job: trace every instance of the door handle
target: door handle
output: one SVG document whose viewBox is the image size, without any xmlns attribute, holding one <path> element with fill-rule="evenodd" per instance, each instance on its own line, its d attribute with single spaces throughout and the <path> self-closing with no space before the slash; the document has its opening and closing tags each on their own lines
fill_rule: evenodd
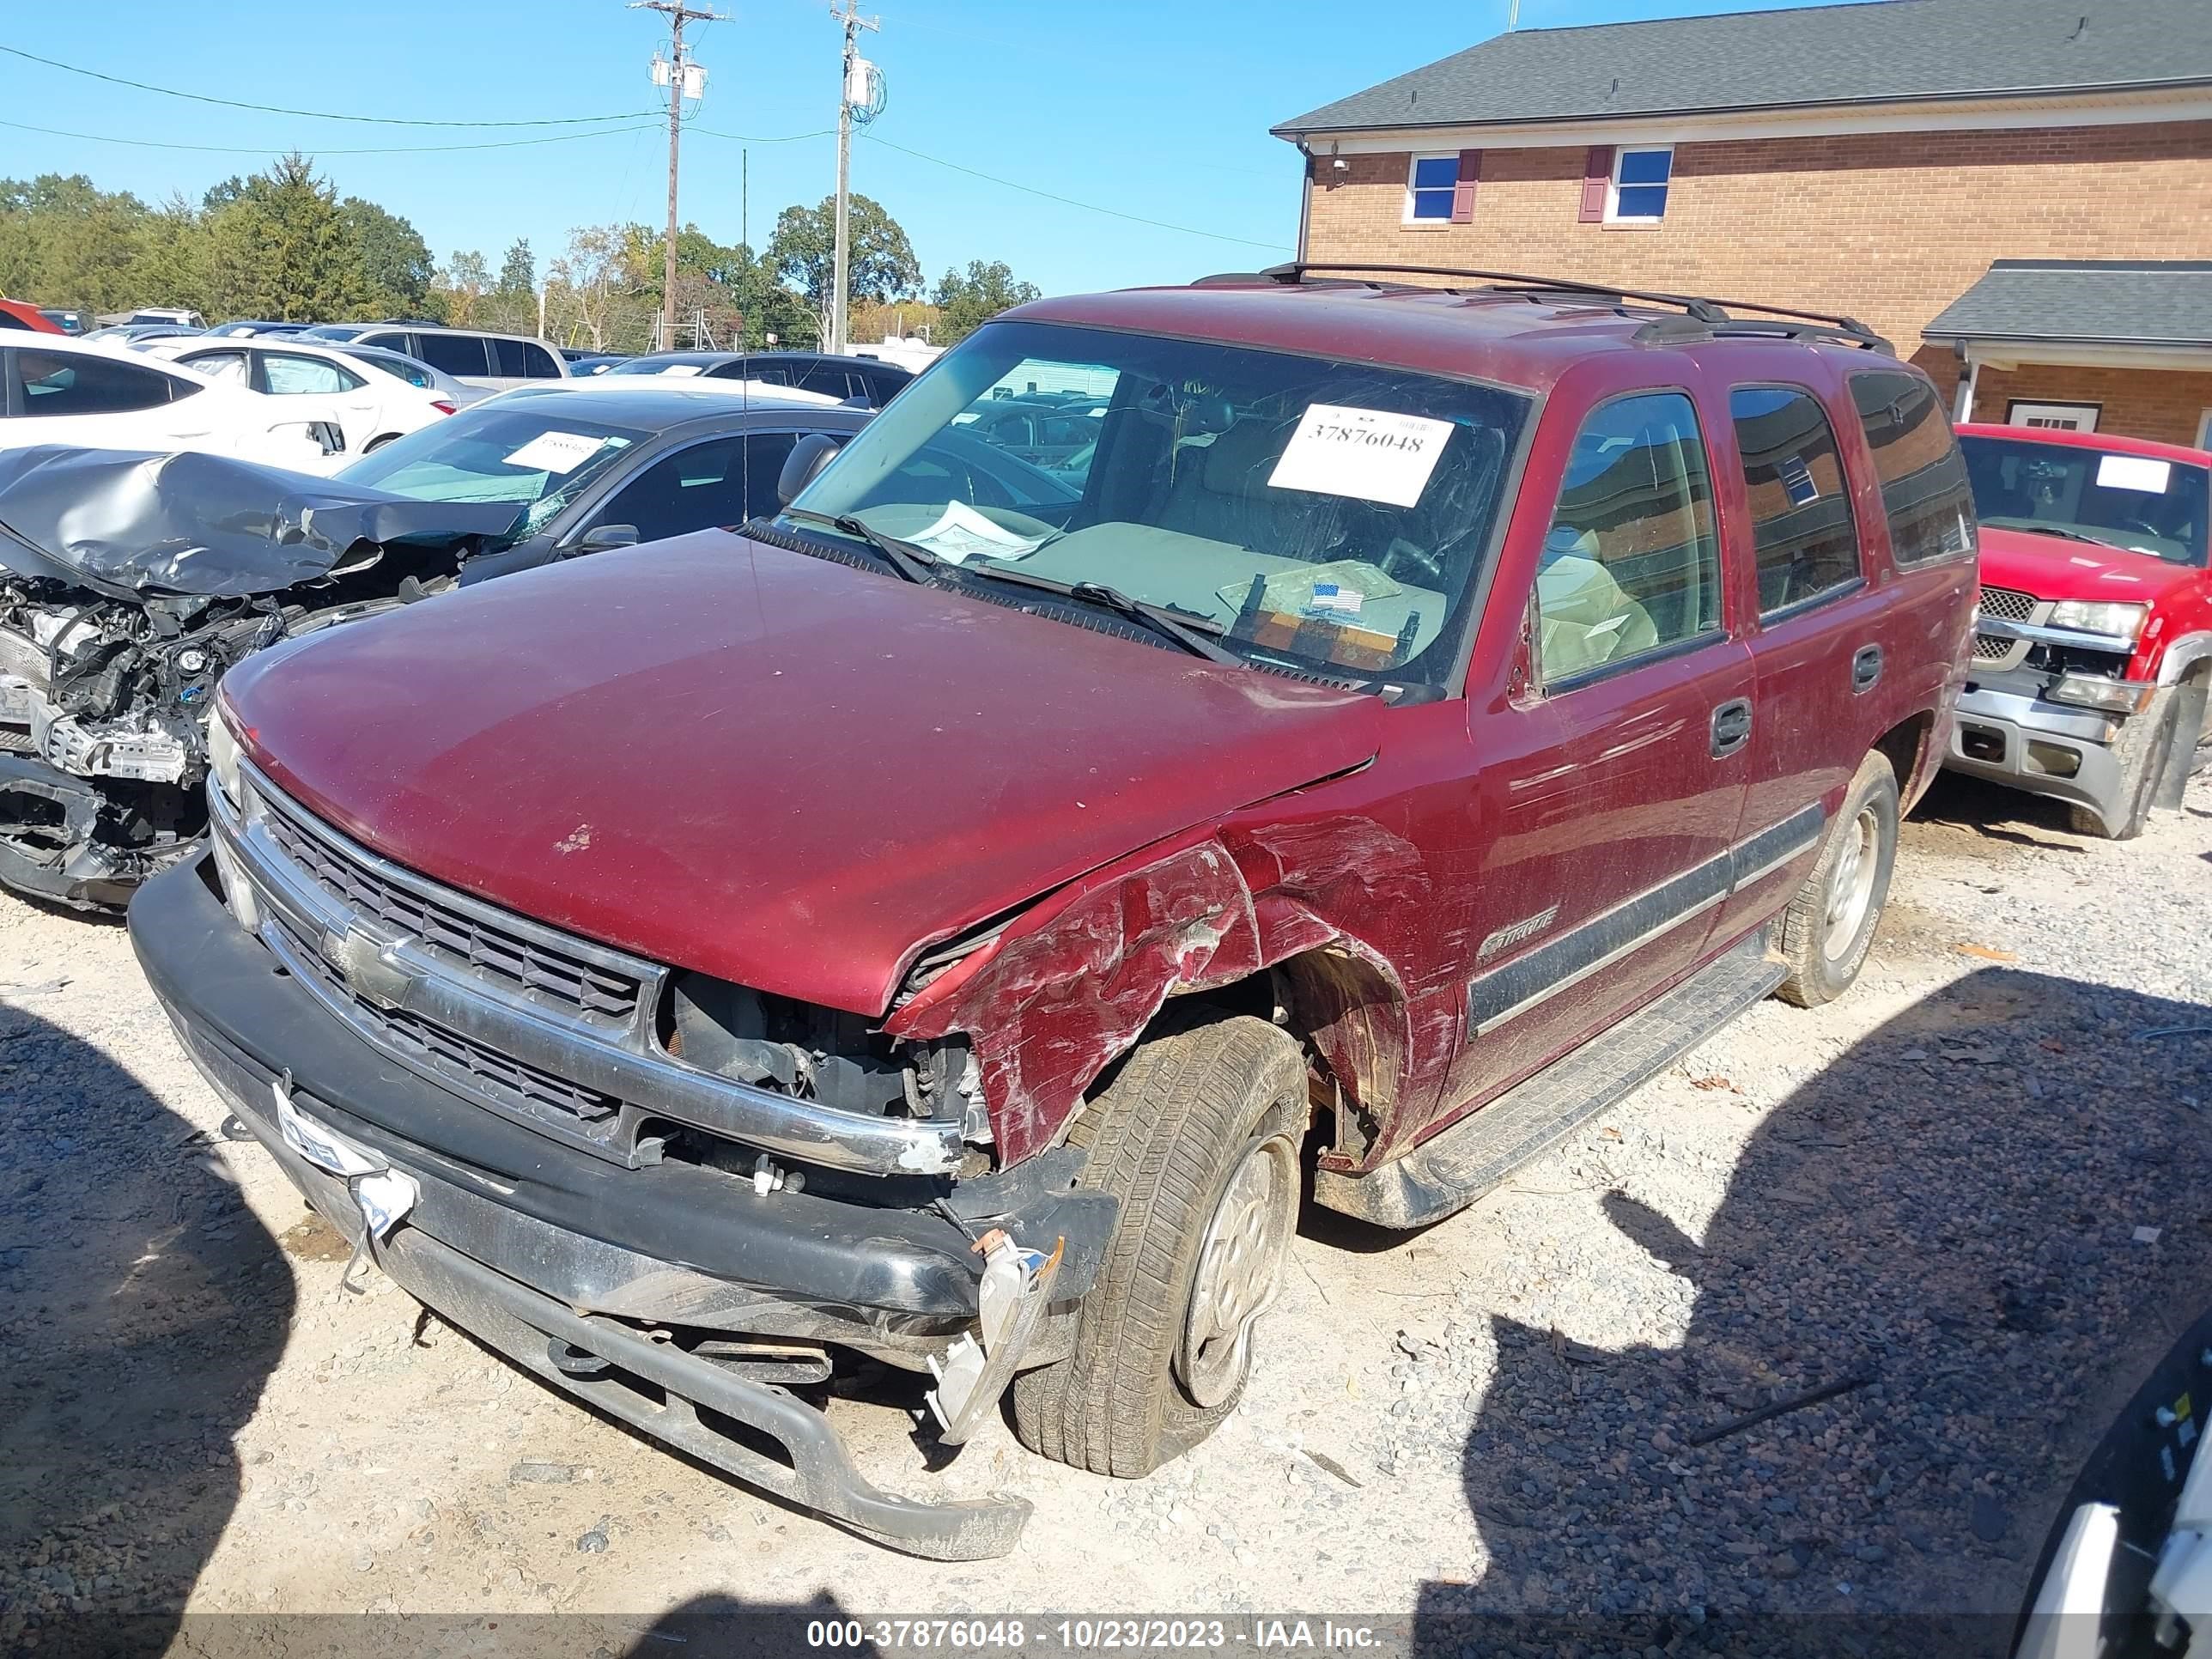
<svg viewBox="0 0 2212 1659">
<path fill-rule="evenodd" d="M 1753 726 L 1753 708 L 1748 699 L 1737 698 L 1723 703 L 1713 708 L 1710 724 L 1711 751 L 1714 757 L 1723 757 L 1739 750 L 1747 743 Z"/>
<path fill-rule="evenodd" d="M 1851 684 L 1854 694 L 1861 694 L 1870 690 L 1878 683 L 1883 669 L 1884 657 L 1882 647 L 1878 645 L 1868 645 L 1859 649 L 1853 657 L 1851 669 Z"/>
</svg>

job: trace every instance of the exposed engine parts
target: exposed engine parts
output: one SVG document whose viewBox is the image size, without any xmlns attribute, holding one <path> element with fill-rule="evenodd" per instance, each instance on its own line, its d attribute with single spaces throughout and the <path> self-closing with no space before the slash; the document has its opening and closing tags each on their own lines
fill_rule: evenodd
<svg viewBox="0 0 2212 1659">
<path fill-rule="evenodd" d="M 477 547 L 512 524 L 511 504 L 424 502 L 217 457 L 33 448 L 0 455 L 0 883 L 76 908 L 119 908 L 137 884 L 190 853 L 206 832 L 207 723 L 217 683 L 236 662 L 280 641 L 379 611 L 449 584 Z"/>
</svg>

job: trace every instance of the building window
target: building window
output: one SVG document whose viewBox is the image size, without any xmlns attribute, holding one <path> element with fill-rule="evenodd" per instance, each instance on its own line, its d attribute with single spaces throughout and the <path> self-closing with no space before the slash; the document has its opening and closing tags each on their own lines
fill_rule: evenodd
<svg viewBox="0 0 2212 1659">
<path fill-rule="evenodd" d="M 1671 147 L 1623 147 L 1615 150 L 1606 217 L 1607 223 L 1656 224 L 1664 218 L 1671 177 L 1673 150 Z"/>
<path fill-rule="evenodd" d="M 2014 400 L 2008 402 L 2005 424 L 2021 427 L 2095 432 L 2101 406 L 2092 404 L 2063 404 Z"/>
<path fill-rule="evenodd" d="M 1455 154 L 1414 157 L 1411 162 L 1405 216 L 1406 223 L 1448 223 L 1452 220 L 1454 202 L 1459 178 L 1459 156 Z"/>
<path fill-rule="evenodd" d="M 2195 446 L 2201 449 L 2212 449 L 2212 408 L 2207 408 L 2201 416 Z"/>
</svg>

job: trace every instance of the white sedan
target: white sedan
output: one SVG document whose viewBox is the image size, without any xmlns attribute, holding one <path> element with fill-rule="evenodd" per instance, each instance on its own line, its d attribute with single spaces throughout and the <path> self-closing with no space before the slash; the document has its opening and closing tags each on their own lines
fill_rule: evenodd
<svg viewBox="0 0 2212 1659">
<path fill-rule="evenodd" d="M 231 455 L 310 473 L 329 474 L 355 458 L 345 432 L 346 413 L 336 398 L 274 396 L 210 378 L 186 365 L 155 360 L 125 347 L 64 336 L 10 335 L 0 350 L 0 449 L 47 445 L 155 451 L 191 450 Z"/>
<path fill-rule="evenodd" d="M 430 386 L 419 386 L 389 370 L 373 368 L 329 345 L 280 337 L 162 338 L 137 348 L 149 356 L 179 363 L 207 377 L 278 398 L 312 397 L 331 401 L 339 409 L 348 457 L 356 457 L 453 413 L 458 404 Z"/>
</svg>

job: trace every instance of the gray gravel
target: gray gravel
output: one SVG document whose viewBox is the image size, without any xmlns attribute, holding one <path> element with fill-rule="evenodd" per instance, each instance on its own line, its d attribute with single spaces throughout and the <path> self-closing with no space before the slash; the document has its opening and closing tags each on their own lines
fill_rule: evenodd
<svg viewBox="0 0 2212 1659">
<path fill-rule="evenodd" d="M 0 1647 L 62 1650 L 99 1615 L 147 1614 L 156 1648 L 179 1613 L 429 1611 L 484 1623 L 541 1611 L 596 1617 L 619 1653 L 662 1613 L 712 1599 L 867 1612 L 1332 1609 L 1386 1615 L 1430 1650 L 1967 1652 L 2000 1642 L 2067 1481 L 2141 1373 L 2212 1294 L 2212 1033 L 2208 938 L 2212 791 L 2199 781 L 2188 806 L 2128 847 L 2077 840 L 2039 802 L 1946 782 L 1909 825 L 1892 911 L 1866 979 L 1840 1005 L 1811 1014 L 1767 1003 L 1471 1211 L 1423 1234 L 1391 1240 L 1323 1213 L 1308 1217 L 1248 1401 L 1208 1444 L 1144 1483 L 1116 1483 L 1040 1463 L 995 1425 L 940 1475 L 921 1472 L 899 1391 L 832 1406 L 867 1466 L 914 1493 L 1021 1490 L 1038 1504 L 1023 1552 L 1006 1562 L 948 1567 L 893 1557 L 680 1462 L 557 1399 L 419 1310 L 388 1283 L 338 1299 L 343 1254 L 258 1150 L 219 1141 L 222 1111 L 183 1060 L 135 971 L 121 931 L 0 899 Z M 1706 1438 L 1765 1407 L 1844 1383 L 1829 1399 Z M 1589 1620 L 1567 1632 L 1487 1622 L 1504 1614 Z M 1991 1615 L 1931 1643 L 1926 1615 Z"/>
</svg>

